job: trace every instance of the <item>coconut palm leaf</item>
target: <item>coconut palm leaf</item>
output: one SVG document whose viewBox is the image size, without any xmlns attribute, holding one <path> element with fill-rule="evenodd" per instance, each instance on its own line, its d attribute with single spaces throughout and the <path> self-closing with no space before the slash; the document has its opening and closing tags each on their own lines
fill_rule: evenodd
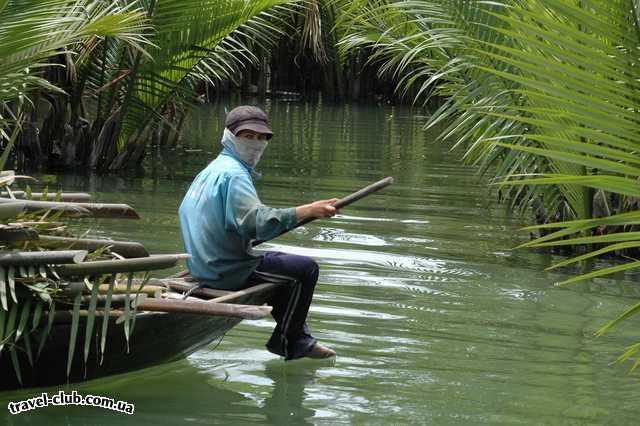
<svg viewBox="0 0 640 426">
<path fill-rule="evenodd" d="M 80 319 L 80 308 L 82 296 L 82 292 L 78 292 L 74 299 L 73 306 L 71 324 L 70 328 L 70 332 L 67 365 L 66 375 L 69 377 L 74 356 L 75 349 Z"/>
<path fill-rule="evenodd" d="M 91 294 L 85 328 L 84 345 L 84 368 L 85 379 L 87 371 L 86 366 L 93 335 L 93 331 L 95 320 L 96 311 L 98 294 L 98 290 L 99 286 L 97 280 L 91 288 Z"/>
<path fill-rule="evenodd" d="M 40 324 L 40 322 L 44 306 L 44 304 L 40 299 L 37 303 L 33 314 L 31 331 L 35 331 L 38 327 Z"/>
<path fill-rule="evenodd" d="M 34 361 L 32 348 L 31 343 L 31 335 L 28 331 L 24 336 L 23 339 L 25 352 L 30 366 L 33 367 L 34 365 Z"/>
<path fill-rule="evenodd" d="M 19 383 L 22 384 L 22 379 L 21 370 L 15 346 L 11 346 L 9 349 L 10 359 L 11 359 L 14 370 L 15 373 Z"/>
<path fill-rule="evenodd" d="M 4 346 L 5 342 L 6 343 L 4 335 L 5 331 L 5 326 L 6 316 L 5 309 L 0 309 L 0 358 L 2 355 L 2 350 Z"/>
<path fill-rule="evenodd" d="M 0 266 L 0 298 L 2 309 L 0 309 L 1 310 L 9 311 L 8 310 L 7 286 L 6 281 L 6 272 L 4 268 Z"/>
<path fill-rule="evenodd" d="M 9 140 L 0 162 L 5 163 L 15 140 L 21 129 L 20 117 L 24 109 L 35 110 L 38 103 L 31 99 L 35 89 L 40 89 L 49 94 L 66 95 L 65 91 L 57 85 L 58 81 L 49 81 L 45 74 L 53 68 L 62 67 L 56 56 L 64 55 L 68 64 L 72 64 L 72 52 L 76 53 L 75 62 L 83 62 L 103 39 L 116 39 L 133 50 L 145 54 L 144 48 L 147 42 L 143 35 L 147 28 L 145 15 L 135 2 L 108 2 L 100 0 L 8 0 L 0 13 L 0 84 L 0 138 Z M 60 117 L 52 117 L 53 122 L 61 123 L 68 102 L 59 100 L 56 106 L 45 96 L 39 96 L 41 103 L 49 104 L 52 111 L 59 111 Z M 77 100 L 71 104 L 78 106 L 77 86 L 71 93 Z M 11 137 L 3 130 L 8 127 L 14 127 Z M 73 75 L 74 66 L 67 67 L 68 75 Z"/>
<path fill-rule="evenodd" d="M 520 205 L 523 210 L 537 200 L 542 200 L 550 221 L 555 215 L 572 220 L 528 229 L 555 231 L 522 246 L 533 247 L 602 244 L 606 245 L 553 266 L 564 266 L 606 253 L 640 246 L 640 233 L 627 231 L 638 225 L 638 214 L 626 212 L 640 196 L 640 124 L 637 112 L 640 102 L 640 82 L 636 65 L 640 34 L 639 1 L 625 0 L 577 2 L 565 0 L 508 1 L 443 1 L 439 2 L 419 1 L 375 2 L 360 16 L 356 11 L 347 23 L 355 25 L 356 31 L 341 42 L 345 50 L 371 45 L 380 52 L 374 57 L 403 85 L 419 85 L 419 94 L 437 94 L 448 98 L 426 125 L 434 128 L 448 122 L 440 137 L 466 149 L 465 160 L 480 165 L 482 172 L 493 174 L 501 189 L 506 190 L 513 206 Z M 597 192 L 602 195 L 613 194 L 621 200 L 613 210 L 608 208 L 604 218 L 593 218 Z M 636 268 L 640 262 L 633 261 L 575 277 L 566 283 Z M 440 17 L 442 22 L 429 22 L 430 16 Z M 595 229 L 604 230 L 605 235 L 592 235 Z"/>
<path fill-rule="evenodd" d="M 20 306 L 14 302 L 11 306 L 6 323 L 6 326 L 4 334 L 4 341 L 0 341 L 0 348 L 4 346 L 8 342 L 10 346 L 8 348 L 10 356 L 14 369 L 16 376 L 21 384 L 22 382 L 20 365 L 18 361 L 17 356 L 15 349 L 15 345 L 11 342 L 16 332 L 15 325 L 19 307 Z"/>
<path fill-rule="evenodd" d="M 572 278 L 556 283 L 561 286 L 589 279 L 601 277 L 613 274 L 638 268 L 640 268 L 640 261 L 634 261 L 611 267 L 606 268 L 598 269 L 589 273 L 584 274 L 572 277 Z"/>
<path fill-rule="evenodd" d="M 38 76 L 37 71 L 48 64 L 48 57 L 65 50 L 68 45 L 81 42 L 95 36 L 116 36 L 141 52 L 146 41 L 140 34 L 144 26 L 144 16 L 141 10 L 133 5 L 123 7 L 117 2 L 106 2 L 94 0 L 82 0 L 71 2 L 67 0 L 8 0 L 0 12 L 0 55 L 0 89 L 0 102 L 5 102 L 26 94 L 34 87 L 54 88 L 48 82 Z"/>
<path fill-rule="evenodd" d="M 131 287 L 133 279 L 133 274 L 129 273 L 127 277 L 126 290 L 125 294 L 124 315 L 124 325 L 123 323 L 125 337 L 127 346 L 127 354 L 129 351 L 129 343 L 131 327 L 130 325 L 131 323 Z"/>
<path fill-rule="evenodd" d="M 153 43 L 162 48 L 150 50 L 154 61 L 144 61 L 138 54 L 133 60 L 122 110 L 122 127 L 119 139 L 121 146 L 132 137 L 139 138 L 144 135 L 142 131 L 151 121 L 163 118 L 163 109 L 172 98 L 188 103 L 193 97 L 193 85 L 198 79 L 213 82 L 237 72 L 239 64 L 244 60 L 255 58 L 237 34 L 250 34 L 258 41 L 266 33 L 277 33 L 279 29 L 263 16 L 278 14 L 278 6 L 296 3 L 289 0 L 264 0 L 248 2 L 241 0 L 212 1 L 188 0 L 179 3 L 168 1 L 158 1 L 149 5 L 148 13 L 154 27 Z"/>
<path fill-rule="evenodd" d="M 115 283 L 116 275 L 112 274 L 108 281 L 108 287 L 104 309 L 101 332 L 100 349 L 100 365 L 102 365 L 104 358 L 104 353 L 106 346 L 106 340 L 108 329 L 109 320 L 110 316 L 109 315 L 110 311 L 113 292 L 113 288 Z"/>
<path fill-rule="evenodd" d="M 39 344 L 37 353 L 36 358 L 39 358 L 40 354 L 41 354 L 46 342 L 51 330 L 55 316 L 56 310 L 56 305 L 54 301 L 50 301 L 48 308 L 48 314 L 47 323 L 45 327 L 43 327 L 39 337 Z"/>
<path fill-rule="evenodd" d="M 27 297 L 25 301 L 21 301 L 22 307 L 20 317 L 16 331 L 15 338 L 16 343 L 22 335 L 26 328 L 28 319 L 31 312 L 31 307 L 32 301 L 31 297 Z"/>
<path fill-rule="evenodd" d="M 637 180 L 617 176 L 599 175 L 582 176 L 566 175 L 542 174 L 546 177 L 512 180 L 507 180 L 500 183 L 500 185 L 554 185 L 565 184 L 569 186 L 584 186 L 609 191 L 615 193 L 636 197 L 640 197 L 640 188 Z M 533 176 L 530 174 L 514 175 L 515 176 Z"/>
<path fill-rule="evenodd" d="M 11 296 L 11 297 L 15 303 L 18 303 L 15 286 L 15 269 L 13 266 L 9 266 L 7 274 L 7 279 Z M 28 275 L 24 272 L 21 273 L 22 277 Z"/>
</svg>

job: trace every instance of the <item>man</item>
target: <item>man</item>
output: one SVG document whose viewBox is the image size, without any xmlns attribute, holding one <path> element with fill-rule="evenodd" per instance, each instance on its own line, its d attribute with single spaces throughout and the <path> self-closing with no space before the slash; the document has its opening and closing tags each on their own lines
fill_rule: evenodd
<svg viewBox="0 0 640 426">
<path fill-rule="evenodd" d="M 306 319 L 318 276 L 318 266 L 312 258 L 278 252 L 255 253 L 251 246 L 254 240 L 266 241 L 293 227 L 306 218 L 324 218 L 334 216 L 336 211 L 332 205 L 337 199 L 322 200 L 292 208 L 278 209 L 265 206 L 259 199 L 252 181 L 254 170 L 273 133 L 268 126 L 267 116 L 261 109 L 251 106 L 240 106 L 227 113 L 222 141 L 223 150 L 193 181 L 179 209 L 180 224 L 185 249 L 192 257 L 186 262 L 193 277 L 215 288 L 237 290 L 271 279 L 287 280 L 286 289 L 269 302 L 273 307 L 272 314 L 277 324 L 266 346 L 269 351 L 290 360 L 303 357 L 324 358 L 335 356 L 334 351 L 321 345 L 310 335 Z"/>
</svg>

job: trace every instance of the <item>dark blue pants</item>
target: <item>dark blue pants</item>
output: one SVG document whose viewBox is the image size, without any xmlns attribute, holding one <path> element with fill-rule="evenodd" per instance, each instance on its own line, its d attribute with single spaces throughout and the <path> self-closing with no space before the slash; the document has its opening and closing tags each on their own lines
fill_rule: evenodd
<svg viewBox="0 0 640 426">
<path fill-rule="evenodd" d="M 269 351 L 284 357 L 286 361 L 302 357 L 310 351 L 316 341 L 310 334 L 306 319 L 318 277 L 319 269 L 317 263 L 312 259 L 308 257 L 272 251 L 265 254 L 255 271 L 249 278 L 247 283 L 253 285 L 263 282 L 271 282 L 275 281 L 284 282 L 282 291 L 278 292 L 268 303 L 273 307 L 272 315 L 277 324 L 266 346 Z"/>
</svg>

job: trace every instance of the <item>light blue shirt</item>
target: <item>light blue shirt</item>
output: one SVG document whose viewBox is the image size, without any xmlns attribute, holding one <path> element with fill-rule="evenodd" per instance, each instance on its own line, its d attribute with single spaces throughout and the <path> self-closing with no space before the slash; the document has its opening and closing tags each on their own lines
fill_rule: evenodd
<svg viewBox="0 0 640 426">
<path fill-rule="evenodd" d="M 182 236 L 185 250 L 192 256 L 186 261 L 192 276 L 200 280 L 210 281 L 209 285 L 216 288 L 234 290 L 243 288 L 248 277 L 253 272 L 260 261 L 261 256 L 252 249 L 252 240 L 268 240 L 295 226 L 297 222 L 295 208 L 278 209 L 269 207 L 263 204 L 258 197 L 251 177 L 252 169 L 236 156 L 238 155 L 226 145 L 219 156 L 200 172 L 191 185 L 179 208 L 179 216 Z"/>
</svg>

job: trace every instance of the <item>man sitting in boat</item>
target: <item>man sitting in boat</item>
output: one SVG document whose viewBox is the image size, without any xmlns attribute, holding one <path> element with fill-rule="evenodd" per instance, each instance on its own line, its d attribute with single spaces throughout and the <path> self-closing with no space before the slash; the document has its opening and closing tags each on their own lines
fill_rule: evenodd
<svg viewBox="0 0 640 426">
<path fill-rule="evenodd" d="M 272 251 L 261 254 L 252 250 L 252 242 L 269 240 L 294 227 L 299 222 L 308 218 L 324 218 L 334 216 L 337 210 L 332 206 L 336 199 L 318 201 L 296 207 L 279 209 L 265 206 L 258 197 L 252 179 L 256 165 L 273 134 L 265 112 L 255 106 L 239 106 L 226 115 L 225 128 L 221 141 L 223 148 L 218 157 L 199 173 L 191 185 L 179 209 L 180 224 L 185 249 L 192 257 L 186 262 L 193 277 L 211 287 L 228 290 L 238 290 L 272 279 L 286 280 L 286 291 L 281 291 L 270 303 L 273 307 L 272 314 L 277 324 L 266 346 L 269 351 L 290 360 L 303 357 L 324 358 L 335 356 L 334 351 L 318 343 L 310 334 L 306 320 L 319 272 L 317 263 L 308 257 Z"/>
</svg>

